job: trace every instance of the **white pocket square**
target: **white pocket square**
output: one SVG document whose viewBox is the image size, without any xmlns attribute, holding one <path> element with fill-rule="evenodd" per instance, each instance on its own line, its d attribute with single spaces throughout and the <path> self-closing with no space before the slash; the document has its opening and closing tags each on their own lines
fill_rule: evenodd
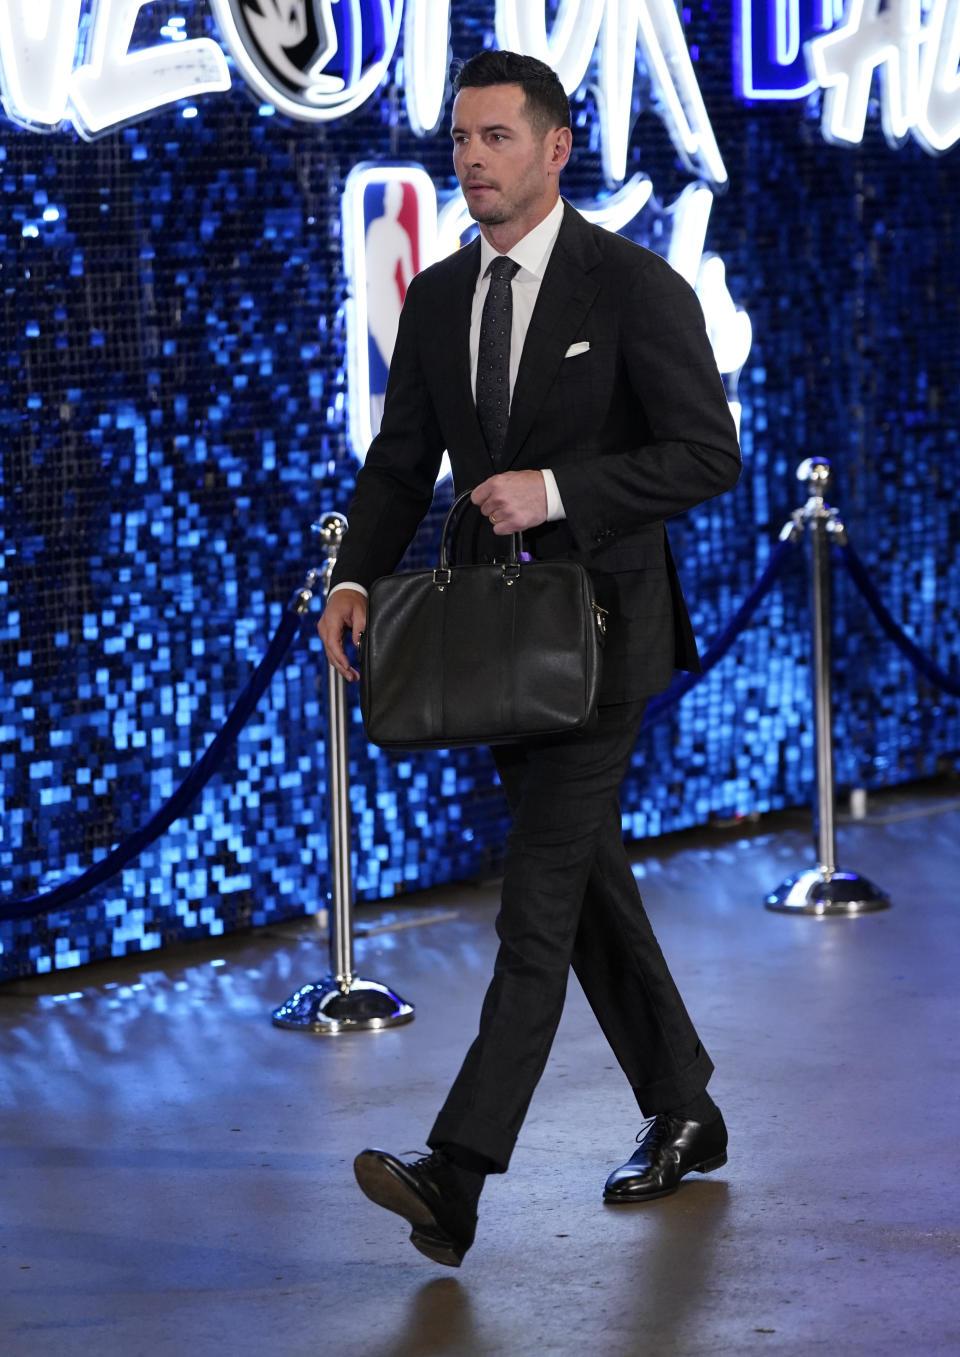
<svg viewBox="0 0 960 1357">
<path fill-rule="evenodd" d="M 566 358 L 580 355 L 589 351 L 591 346 L 589 341 L 581 341 L 573 344 L 568 348 L 564 356 Z"/>
</svg>

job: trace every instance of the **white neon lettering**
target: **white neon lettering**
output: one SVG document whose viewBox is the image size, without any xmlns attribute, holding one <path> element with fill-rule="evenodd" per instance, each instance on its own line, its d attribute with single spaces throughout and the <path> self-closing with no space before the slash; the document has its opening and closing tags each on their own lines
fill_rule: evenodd
<svg viewBox="0 0 960 1357">
<path fill-rule="evenodd" d="M 97 0 L 92 11 L 92 35 L 88 60 L 74 70 L 68 88 L 74 123 L 81 136 L 92 137 L 112 126 L 139 117 L 165 104 L 206 92 L 228 90 L 231 81 L 222 49 L 209 38 L 158 45 L 132 53 L 128 49 L 138 13 L 148 0 Z"/>
<path fill-rule="evenodd" d="M 737 374 L 748 357 L 752 343 L 752 325 L 746 311 L 736 306 L 726 283 L 724 261 L 717 255 L 709 253 L 704 255 L 698 274 L 696 290 L 703 308 L 711 344 L 719 370 L 724 374 Z"/>
<path fill-rule="evenodd" d="M 605 7 L 609 0 L 561 0 L 551 30 L 548 35 L 544 0 L 497 0 L 495 22 L 498 46 L 502 49 L 520 52 L 546 62 L 556 71 L 568 95 L 575 91 L 586 73 L 597 39 Z"/>
<path fill-rule="evenodd" d="M 796 99 L 822 86 L 825 139 L 855 145 L 863 136 L 874 70 L 880 75 L 883 130 L 894 147 L 910 132 L 929 154 L 949 150 L 960 138 L 960 0 L 850 0 L 844 13 L 843 0 L 763 0 L 739 0 L 742 93 L 750 99 Z M 338 119 L 361 105 L 386 77 L 403 21 L 405 98 L 411 126 L 418 135 L 432 135 L 442 117 L 452 0 L 360 0 L 276 0 L 265 10 L 258 0 L 210 0 L 224 40 L 245 80 L 272 107 L 300 121 Z M 127 49 L 137 14 L 150 0 L 95 0 L 88 20 L 85 62 L 73 71 L 84 0 L 0 0 L 0 99 L 8 119 L 31 130 L 49 130 L 70 116 L 83 136 L 91 136 L 179 99 L 231 86 L 223 51 L 212 39 L 186 39 L 181 20 L 171 20 L 158 31 L 171 42 L 133 53 Z M 499 44 L 534 54 L 556 66 L 569 94 L 583 81 L 596 45 L 599 67 L 600 138 L 605 177 L 611 186 L 624 180 L 638 51 L 662 102 L 662 116 L 675 145 L 694 174 L 720 185 L 727 178 L 687 51 L 673 0 L 560 0 L 548 32 L 545 0 L 496 0 Z M 754 55 L 763 70 L 797 70 L 797 48 L 807 34 L 835 23 L 840 26 L 803 44 L 811 80 L 779 87 L 773 74 L 754 85 Z M 314 59 L 302 70 L 286 56 L 304 30 L 311 6 L 320 39 Z M 346 12 L 341 26 L 352 33 L 344 78 L 323 69 L 337 51 L 333 3 Z M 374 31 L 383 36 L 375 58 L 364 68 L 363 30 L 375 5 Z M 762 21 L 769 45 L 767 57 L 755 52 L 753 25 Z M 299 88 L 300 98 L 286 96 L 273 69 Z M 233 18 L 237 6 L 249 25 L 244 35 Z M 266 56 L 266 67 L 253 59 L 253 46 Z"/>
<path fill-rule="evenodd" d="M 692 184 L 685 188 L 669 209 L 672 220 L 671 236 L 667 256 L 668 262 L 690 285 L 695 287 L 705 246 L 707 230 L 713 203 L 713 193 L 704 184 Z"/>
<path fill-rule="evenodd" d="M 928 17 L 927 40 L 922 58 L 921 75 L 920 113 L 914 133 L 921 146 L 930 153 L 940 153 L 954 145 L 960 137 L 960 27 L 960 0 L 935 0 Z"/>
<path fill-rule="evenodd" d="M 784 0 L 739 0 L 738 20 L 740 43 L 738 70 L 741 91 L 747 99 L 793 100 L 819 88 L 823 90 L 822 129 L 825 140 L 851 146 L 863 140 L 875 72 L 879 76 L 881 121 L 888 144 L 898 149 L 910 132 L 925 151 L 938 155 L 960 141 L 960 0 L 846 0 Z M 810 81 L 797 83 L 796 40 L 801 42 Z M 778 66 L 790 74 L 781 82 L 777 74 Z"/>
<path fill-rule="evenodd" d="M 727 182 L 727 174 L 702 97 L 684 37 L 679 16 L 672 0 L 632 0 L 637 5 L 643 53 L 666 106 L 665 122 L 675 146 L 693 173 L 701 174 L 717 185 Z"/>
<path fill-rule="evenodd" d="M 0 6 L 0 94 L 6 114 L 13 122 L 28 128 L 48 128 L 56 126 L 66 116 L 68 83 L 74 60 L 80 11 L 82 0 L 8 0 Z M 55 3 L 60 11 L 54 16 Z"/>
<path fill-rule="evenodd" d="M 615 193 L 595 203 L 577 202 L 577 209 L 588 221 L 617 233 L 636 217 L 651 197 L 653 188 L 652 182 L 646 174 L 637 173 Z"/>
<path fill-rule="evenodd" d="M 475 223 L 468 210 L 461 192 L 457 191 L 440 208 L 437 219 L 436 254 L 437 259 L 443 258 L 460 248 L 463 236 Z"/>
<path fill-rule="evenodd" d="M 404 23 L 404 68 L 405 104 L 413 131 L 420 136 L 431 135 L 437 128 L 443 115 L 450 27 L 450 0 L 408 0 Z"/>
<path fill-rule="evenodd" d="M 548 36 L 543 0 L 497 0 L 496 27 L 498 45 L 542 59 L 555 68 L 568 94 L 576 90 L 587 71 L 594 47 L 600 42 L 600 128 L 603 162 L 608 181 L 615 183 L 624 179 L 631 117 L 631 100 L 638 45 L 655 88 L 662 101 L 664 122 L 673 143 L 692 172 L 721 185 L 728 177 L 702 98 L 673 0 L 580 0 L 562 0 Z"/>
<path fill-rule="evenodd" d="M 637 18 L 632 0 L 608 0 L 601 29 L 598 64 L 600 77 L 598 95 L 600 102 L 601 132 L 601 154 L 604 173 L 608 183 L 617 183 L 625 177 L 632 118 L 632 101 L 636 69 L 636 57 L 638 37 Z"/>
<path fill-rule="evenodd" d="M 703 184 L 692 184 L 685 189 L 669 210 L 673 221 L 667 260 L 695 289 L 703 310 L 708 334 L 719 371 L 724 375 L 736 377 L 746 361 L 752 344 L 752 325 L 746 312 L 737 307 L 726 284 L 725 265 L 719 256 L 704 252 L 708 224 L 714 197 L 712 191 Z M 731 412 L 739 425 L 740 403 L 730 399 Z"/>
<path fill-rule="evenodd" d="M 824 138 L 835 143 L 857 144 L 863 138 L 874 71 L 879 68 L 881 79 L 881 118 L 886 138 L 896 146 L 916 122 L 919 111 L 919 87 L 920 49 L 926 35 L 921 24 L 920 0 L 884 0 L 858 0 L 852 0 L 843 26 L 807 44 L 808 60 L 824 92 L 822 126 Z"/>
</svg>

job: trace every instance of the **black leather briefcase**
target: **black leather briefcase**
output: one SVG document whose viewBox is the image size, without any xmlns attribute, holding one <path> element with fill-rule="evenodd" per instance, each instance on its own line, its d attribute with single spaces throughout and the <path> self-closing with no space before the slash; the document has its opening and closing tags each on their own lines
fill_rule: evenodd
<svg viewBox="0 0 960 1357">
<path fill-rule="evenodd" d="M 379 578 L 370 591 L 366 628 L 360 647 L 360 702 L 368 738 L 383 748 L 438 748 L 506 742 L 579 730 L 594 720 L 601 668 L 603 613 L 594 603 L 589 575 L 580 564 L 568 561 L 524 561 L 519 533 L 509 539 L 509 556 L 505 563 L 450 565 L 453 530 L 469 497 L 467 492 L 456 499 L 444 521 L 437 568 Z"/>
</svg>

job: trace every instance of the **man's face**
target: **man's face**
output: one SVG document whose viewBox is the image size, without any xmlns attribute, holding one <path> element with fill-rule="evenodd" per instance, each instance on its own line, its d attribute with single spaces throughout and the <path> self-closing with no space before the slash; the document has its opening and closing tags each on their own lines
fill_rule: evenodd
<svg viewBox="0 0 960 1357">
<path fill-rule="evenodd" d="M 524 95 L 521 85 L 508 84 L 460 90 L 454 102 L 452 125 L 454 167 L 470 213 L 481 226 L 508 228 L 513 240 L 519 239 L 548 213 L 557 197 L 559 172 L 569 155 L 570 136 L 569 129 L 554 129 L 542 135 L 535 130 L 524 113 Z"/>
</svg>

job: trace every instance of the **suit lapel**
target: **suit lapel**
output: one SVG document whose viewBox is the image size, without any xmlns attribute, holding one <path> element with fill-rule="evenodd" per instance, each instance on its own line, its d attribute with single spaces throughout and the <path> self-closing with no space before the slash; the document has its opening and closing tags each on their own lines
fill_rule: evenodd
<svg viewBox="0 0 960 1357">
<path fill-rule="evenodd" d="M 478 238 L 445 260 L 448 267 L 437 279 L 438 292 L 430 307 L 437 320 L 430 333 L 429 340 L 433 370 L 439 374 L 440 385 L 451 395 L 450 406 L 457 411 L 455 445 L 449 448 L 458 486 L 478 483 L 492 473 L 491 462 L 476 412 L 470 366 L 470 329 L 472 306 L 479 266 L 480 246 Z"/>
<path fill-rule="evenodd" d="M 441 301 L 439 314 L 447 319 L 436 330 L 438 354 L 458 399 L 462 398 L 472 405 L 469 342 L 472 305 L 479 265 L 479 241 L 475 240 L 451 257 L 452 278 L 444 284 L 445 297 Z"/>
<path fill-rule="evenodd" d="M 556 379 L 568 347 L 575 339 L 599 291 L 599 281 L 593 271 L 601 259 L 588 224 L 565 202 L 563 221 L 543 279 L 526 337 L 511 403 L 510 417 L 500 467 L 506 470 L 515 459 Z"/>
</svg>

